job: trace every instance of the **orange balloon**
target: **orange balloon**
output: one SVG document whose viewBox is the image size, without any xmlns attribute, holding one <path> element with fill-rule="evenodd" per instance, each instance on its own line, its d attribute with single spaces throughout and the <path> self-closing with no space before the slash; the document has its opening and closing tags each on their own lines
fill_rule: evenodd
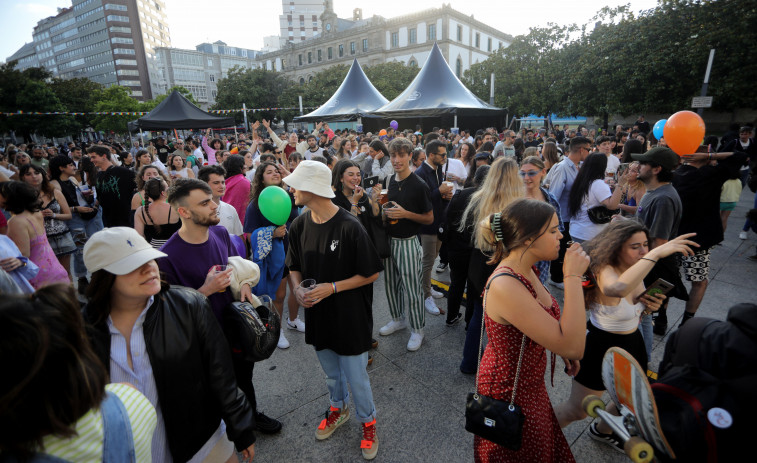
<svg viewBox="0 0 757 463">
<path fill-rule="evenodd" d="M 679 111 L 668 118 L 663 131 L 663 135 L 666 143 L 674 152 L 680 156 L 695 153 L 697 149 L 702 143 L 705 133 L 705 123 L 698 114 L 691 111 Z"/>
<path fill-rule="evenodd" d="M 235 147 L 230 150 L 230 154 L 237 154 L 239 151 L 237 147 Z"/>
<path fill-rule="evenodd" d="M 387 131 L 385 129 L 381 129 L 379 133 L 379 136 L 383 136 L 387 135 Z"/>
</svg>

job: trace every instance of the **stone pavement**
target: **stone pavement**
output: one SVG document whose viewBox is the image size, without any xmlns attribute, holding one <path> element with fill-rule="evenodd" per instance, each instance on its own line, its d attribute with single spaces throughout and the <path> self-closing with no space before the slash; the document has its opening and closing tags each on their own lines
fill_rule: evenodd
<svg viewBox="0 0 757 463">
<path fill-rule="evenodd" d="M 427 316 L 424 343 L 418 352 L 407 352 L 406 347 L 409 331 L 401 331 L 388 337 L 378 336 L 378 329 L 390 320 L 384 289 L 382 275 L 374 286 L 374 335 L 380 346 L 373 352 L 374 362 L 368 367 L 378 416 L 377 427 L 380 444 L 377 462 L 472 462 L 473 436 L 464 430 L 465 397 L 474 387 L 474 377 L 464 375 L 458 370 L 465 336 L 464 323 L 447 328 L 444 316 Z M 271 358 L 256 365 L 254 379 L 260 410 L 282 421 L 283 431 L 275 436 L 258 435 L 255 461 L 272 462 L 363 462 L 360 452 L 360 425 L 354 417 L 328 440 L 316 441 L 314 432 L 329 404 L 325 378 L 312 347 L 304 344 L 304 334 L 287 330 L 286 335 L 292 345 L 289 349 L 276 351 Z M 756 253 L 757 236 L 750 231 L 748 241 L 738 239 L 746 211 L 752 207 L 754 194 L 745 188 L 738 206 L 731 215 L 724 242 L 713 249 L 710 285 L 697 315 L 725 319 L 728 309 L 737 303 L 757 301 L 757 263 L 746 258 Z M 588 418 L 565 427 L 564 431 L 577 462 L 628 462 L 628 457 L 589 438 L 586 432 L 590 422 Z M 567 399 L 570 392 L 570 378 L 563 374 L 559 358 L 554 387 L 550 387 L 548 371 L 545 376 L 552 403 L 557 404 Z M 676 329 L 685 306 L 680 300 L 672 299 L 668 313 L 670 330 Z M 656 370 L 663 353 L 665 338 L 656 335 L 650 368 Z M 439 281 L 448 281 L 448 272 L 432 274 Z M 550 288 L 561 303 L 561 291 Z M 436 302 L 446 308 L 446 298 Z"/>
</svg>

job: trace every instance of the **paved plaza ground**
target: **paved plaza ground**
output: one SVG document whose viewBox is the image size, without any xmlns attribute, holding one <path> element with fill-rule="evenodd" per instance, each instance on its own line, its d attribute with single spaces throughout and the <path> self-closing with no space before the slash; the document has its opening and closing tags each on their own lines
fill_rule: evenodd
<svg viewBox="0 0 757 463">
<path fill-rule="evenodd" d="M 379 336 L 378 331 L 390 318 L 385 295 L 382 275 L 374 285 L 374 335 L 380 346 L 373 352 L 374 362 L 368 367 L 378 416 L 377 425 L 380 447 L 376 462 L 469 462 L 473 460 L 472 452 L 473 436 L 464 430 L 465 397 L 474 387 L 474 377 L 464 375 L 458 370 L 465 336 L 464 323 L 447 328 L 444 316 L 427 316 L 424 343 L 418 352 L 407 352 L 406 347 L 409 331 L 401 331 L 389 337 Z M 256 447 L 256 462 L 339 462 L 362 461 L 359 447 L 361 436 L 359 423 L 354 417 L 328 440 L 316 441 L 314 432 L 329 404 L 325 378 L 312 347 L 304 344 L 304 334 L 287 330 L 286 334 L 292 346 L 288 349 L 276 351 L 271 358 L 255 366 L 254 379 L 260 410 L 284 423 L 282 433 L 272 436 L 260 435 Z M 738 239 L 746 211 L 752 206 L 754 194 L 745 189 L 738 206 L 730 218 L 725 240 L 712 251 L 711 283 L 697 315 L 725 320 L 728 309 L 736 303 L 757 301 L 757 263 L 746 258 L 755 254 L 757 236 L 750 231 L 748 241 Z M 590 419 L 569 425 L 564 431 L 577 462 L 626 462 L 629 458 L 589 438 L 587 431 Z M 553 388 L 546 372 L 547 388 L 554 405 L 568 399 L 571 379 L 562 372 L 562 363 L 559 359 Z M 680 300 L 672 299 L 668 313 L 670 331 L 678 326 L 685 306 Z M 656 370 L 662 357 L 665 338 L 656 335 L 650 368 Z M 433 274 L 441 282 L 448 281 L 448 272 Z M 562 303 L 562 292 L 550 287 L 558 299 Z M 446 308 L 446 298 L 436 302 Z"/>
</svg>

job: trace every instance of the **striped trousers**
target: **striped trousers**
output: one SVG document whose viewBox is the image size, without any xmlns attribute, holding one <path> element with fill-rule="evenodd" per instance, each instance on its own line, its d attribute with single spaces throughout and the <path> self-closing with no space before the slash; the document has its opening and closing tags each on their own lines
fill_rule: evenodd
<svg viewBox="0 0 757 463">
<path fill-rule="evenodd" d="M 404 319 L 405 311 L 407 305 L 410 327 L 414 330 L 421 330 L 425 325 L 425 315 L 422 282 L 423 268 L 422 264 L 423 252 L 417 237 L 413 236 L 409 238 L 391 238 L 391 257 L 384 259 L 385 289 L 391 315 L 394 320 Z"/>
</svg>

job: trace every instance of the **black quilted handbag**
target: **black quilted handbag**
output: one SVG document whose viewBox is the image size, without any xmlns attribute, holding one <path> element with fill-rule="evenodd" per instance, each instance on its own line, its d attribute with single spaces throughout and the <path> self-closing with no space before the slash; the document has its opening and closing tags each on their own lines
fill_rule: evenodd
<svg viewBox="0 0 757 463">
<path fill-rule="evenodd" d="M 514 404 L 526 340 L 525 334 L 523 335 L 515 377 L 512 396 L 509 402 L 492 398 L 478 393 L 478 382 L 482 344 L 485 324 L 482 319 L 481 338 L 479 348 L 479 361 L 476 378 L 476 392 L 468 393 L 465 416 L 466 420 L 465 427 L 467 431 L 492 442 L 512 450 L 520 450 L 522 441 L 522 433 L 525 417 L 520 406 Z M 485 318 L 486 308 L 486 293 L 484 294 L 484 303 L 483 318 Z M 492 277 L 487 285 L 487 290 L 493 278 L 503 274 L 497 274 Z"/>
<path fill-rule="evenodd" d="M 253 362 L 261 361 L 270 357 L 276 348 L 279 339 L 281 328 L 281 320 L 276 312 L 264 304 L 257 307 L 248 302 L 233 302 L 226 307 L 224 325 L 224 331 L 228 342 L 234 354 L 242 356 L 246 361 Z"/>
</svg>

